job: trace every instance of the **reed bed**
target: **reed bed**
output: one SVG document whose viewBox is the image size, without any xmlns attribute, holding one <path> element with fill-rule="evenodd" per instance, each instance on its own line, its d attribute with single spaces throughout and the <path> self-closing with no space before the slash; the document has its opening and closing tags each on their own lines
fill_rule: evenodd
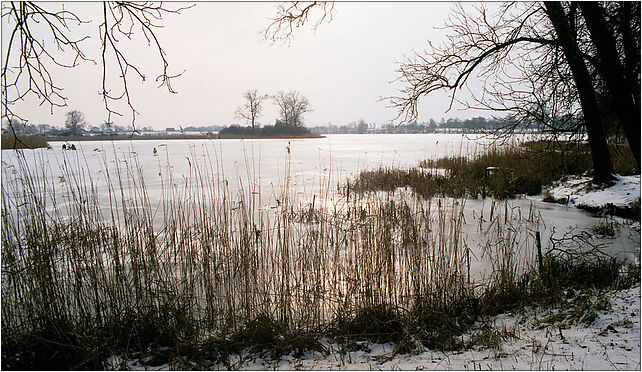
<svg viewBox="0 0 642 372">
<path fill-rule="evenodd" d="M 359 339 L 398 343 L 398 352 L 409 351 L 417 341 L 428 347 L 454 349 L 462 346 L 457 337 L 482 313 L 502 310 L 500 304 L 519 306 L 535 283 L 529 275 L 533 268 L 533 244 L 528 234 L 539 225 L 534 211 L 516 211 L 505 204 L 493 202 L 488 216 L 473 223 L 484 240 L 474 247 L 464 231 L 472 225 L 464 217 L 465 200 L 446 198 L 423 199 L 392 193 L 333 194 L 330 178 L 318 182 L 326 186 L 317 195 L 297 196 L 293 188 L 288 164 L 281 184 L 265 196 L 252 164 L 246 164 L 246 175 L 232 191 L 217 154 L 191 155 L 189 174 L 176 179 L 169 160 L 160 150 L 157 165 L 161 186 L 159 203 L 149 192 L 136 153 L 110 159 L 104 154 L 100 176 L 105 178 L 107 187 L 97 185 L 95 168 L 91 170 L 83 156 L 64 155 L 58 164 L 64 176 L 52 181 L 42 160 L 31 162 L 20 151 L 14 167 L 3 165 L 2 192 L 2 367 L 8 369 L 60 368 L 101 369 L 110 355 L 137 357 L 151 365 L 170 363 L 170 368 L 205 368 L 212 363 L 227 363 L 229 355 L 247 349 L 258 352 L 265 349 L 274 356 L 311 349 L 323 351 L 321 336 L 345 341 Z M 480 258 L 488 261 L 492 270 L 485 276 L 471 276 L 471 269 Z"/>
<path fill-rule="evenodd" d="M 0 138 L 0 147 L 3 149 L 24 149 L 45 148 L 49 146 L 46 138 L 42 136 L 38 135 L 15 135 L 6 133 L 8 134 L 2 134 Z"/>
<path fill-rule="evenodd" d="M 421 161 L 418 166 L 410 169 L 382 168 L 362 172 L 356 177 L 346 183 L 345 192 L 367 192 L 379 190 L 391 191 L 400 187 L 409 187 L 420 196 L 427 198 L 439 196 L 509 199 L 521 194 L 538 195 L 543 187 L 570 175 L 590 174 L 592 170 L 590 150 L 587 144 L 572 142 L 544 141 L 530 141 L 493 146 L 484 151 Z M 615 173 L 622 175 L 630 175 L 639 173 L 632 155 L 628 147 L 611 145 L 610 147 Z"/>
</svg>

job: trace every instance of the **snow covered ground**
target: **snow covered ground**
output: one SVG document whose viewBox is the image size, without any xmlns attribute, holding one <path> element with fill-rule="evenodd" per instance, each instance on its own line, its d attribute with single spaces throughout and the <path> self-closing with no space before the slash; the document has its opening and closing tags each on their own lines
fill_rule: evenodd
<svg viewBox="0 0 642 372">
<path fill-rule="evenodd" d="M 393 355 L 393 344 L 368 345 L 370 352 L 358 351 L 344 354 L 334 353 L 323 355 L 317 352 L 306 353 L 301 359 L 287 356 L 277 361 L 267 361 L 261 358 L 239 359 L 234 367 L 242 369 L 272 369 L 299 370 L 322 369 L 361 370 L 431 370 L 435 369 L 460 370 L 501 370 L 560 369 L 564 370 L 577 369 L 606 370 L 623 369 L 627 370 L 640 369 L 640 286 L 620 292 L 612 291 L 601 295 L 610 302 L 612 311 L 598 311 L 598 317 L 590 324 L 567 326 L 550 325 L 541 323 L 541 318 L 560 309 L 533 309 L 527 313 L 518 315 L 503 314 L 489 321 L 493 328 L 506 336 L 498 348 L 472 350 L 457 352 L 446 352 L 426 350 L 414 355 Z M 338 349 L 338 345 L 326 345 L 330 349 Z M 477 332 L 474 326 L 471 332 Z"/>
<path fill-rule="evenodd" d="M 561 201 L 578 206 L 595 207 L 600 208 L 610 204 L 616 207 L 626 207 L 640 198 L 640 175 L 632 176 L 616 176 L 616 179 L 610 187 L 600 188 L 593 186 L 590 177 L 578 177 L 572 178 L 548 190 L 548 195 L 557 201 Z"/>
<path fill-rule="evenodd" d="M 339 352 L 341 346 L 324 341 L 326 352 L 307 352 L 302 356 L 287 355 L 277 360 L 266 359 L 258 355 L 243 354 L 230 359 L 230 366 L 235 369 L 250 370 L 474 370 L 550 370 L 554 369 L 569 370 L 583 369 L 594 370 L 640 370 L 640 285 L 624 291 L 611 291 L 592 295 L 588 300 L 592 303 L 603 302 L 608 304 L 605 310 L 597 311 L 597 317 L 591 322 L 586 322 L 567 324 L 563 321 L 548 323 L 544 321 L 548 315 L 565 312 L 559 307 L 548 309 L 534 308 L 519 314 L 503 314 L 487 320 L 472 327 L 470 333 L 463 336 L 464 340 L 470 339 L 471 335 L 485 331 L 498 335 L 500 341 L 496 344 L 464 351 L 449 352 L 422 350 L 413 354 L 394 354 L 394 344 L 361 344 L 363 351 Z M 146 367 L 139 361 L 127 361 L 127 367 L 136 370 L 169 370 L 168 364 L 154 367 Z M 113 368 L 123 361 L 113 356 L 108 362 Z M 229 369 L 224 365 L 217 365 L 212 369 Z"/>
</svg>

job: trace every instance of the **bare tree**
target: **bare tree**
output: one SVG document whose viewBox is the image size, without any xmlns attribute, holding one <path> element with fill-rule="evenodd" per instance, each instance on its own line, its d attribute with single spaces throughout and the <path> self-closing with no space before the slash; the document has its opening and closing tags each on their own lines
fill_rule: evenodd
<svg viewBox="0 0 642 372">
<path fill-rule="evenodd" d="M 161 26 L 160 22 L 167 13 L 177 14 L 190 7 L 166 8 L 162 4 L 122 2 L 102 2 L 102 22 L 98 25 L 100 54 L 98 58 L 88 56 L 90 37 L 80 26 L 91 22 L 68 10 L 54 10 L 59 5 L 54 3 L 16 2 L 7 2 L 2 4 L 2 20 L 10 25 L 10 38 L 5 46 L 1 77 L 2 83 L 2 117 L 20 117 L 19 113 L 12 111 L 12 105 L 29 96 L 34 96 L 40 100 L 40 104 L 48 105 L 53 113 L 53 108 L 66 106 L 67 97 L 63 96 L 63 87 L 57 84 L 51 71 L 54 66 L 74 68 L 84 61 L 94 63 L 99 57 L 102 65 L 102 86 L 100 90 L 109 121 L 112 115 L 123 116 L 113 105 L 119 101 L 125 101 L 131 111 L 133 124 L 138 113 L 134 107 L 129 92 L 129 84 L 133 76 L 145 81 L 146 77 L 136 66 L 132 64 L 119 43 L 124 38 L 130 40 L 137 32 L 143 36 L 148 45 L 152 45 L 157 50 L 161 64 L 160 74 L 155 79 L 170 92 L 175 93 L 171 86 L 171 79 L 181 74 L 170 75 L 168 71 L 168 63 L 163 49 L 154 31 Z M 115 64 L 115 74 L 121 86 L 113 87 L 108 85 L 107 64 Z"/>
<path fill-rule="evenodd" d="M 626 45 L 622 48 L 622 53 L 618 53 L 616 36 L 607 22 L 604 10 L 598 3 L 580 2 L 579 5 L 596 50 L 595 64 L 607 87 L 610 94 L 612 106 L 625 133 L 638 166 L 640 168 L 640 135 L 641 113 L 639 83 L 639 75 L 636 76 L 635 69 L 637 68 L 639 74 L 639 58 L 637 63 L 630 63 L 630 54 L 637 52 L 638 58 L 640 53 L 640 48 L 639 44 L 629 42 L 632 46 Z M 624 37 L 631 30 L 631 21 L 619 23 Z M 617 15 L 631 16 L 631 10 L 627 12 L 620 11 Z M 627 75 L 633 81 L 627 83 Z M 623 59 L 617 58 L 620 54 L 624 55 Z M 634 49 L 629 51 L 627 47 Z M 620 5 L 623 9 L 625 5 Z"/>
<path fill-rule="evenodd" d="M 261 115 L 263 101 L 270 97 L 267 95 L 259 95 L 256 89 L 245 92 L 243 96 L 245 100 L 244 106 L 238 108 L 235 114 L 237 118 L 245 120 L 252 125 L 252 130 L 254 133 L 257 118 Z"/>
<path fill-rule="evenodd" d="M 309 103 L 306 97 L 302 95 L 297 91 L 293 91 L 286 93 L 279 91 L 273 98 L 275 103 L 279 108 L 281 120 L 285 125 L 292 127 L 298 127 L 303 126 L 303 114 L 311 111 Z"/>
<path fill-rule="evenodd" d="M 605 134 L 605 109 L 598 100 L 603 84 L 595 66 L 597 57 L 595 46 L 574 3 L 566 5 L 548 2 L 544 4 L 536 3 L 516 3 L 502 4 L 494 14 L 489 14 L 486 4 L 474 5 L 472 11 L 459 4 L 445 26 L 450 32 L 445 42 L 439 46 L 430 45 L 427 50 L 404 60 L 398 68 L 399 80 L 405 84 L 400 96 L 388 98 L 392 106 L 398 108 L 400 117 L 406 120 L 417 118 L 417 103 L 419 98 L 437 91 L 451 92 L 451 106 L 460 90 L 467 90 L 473 98 L 463 103 L 467 107 L 507 112 L 512 120 L 508 130 L 530 118 L 543 123 L 556 133 L 562 132 L 583 133 L 585 129 L 592 152 L 594 171 L 594 182 L 600 183 L 612 179 L 612 167 Z M 467 85 L 470 80 L 484 81 L 481 91 L 476 92 Z"/>
<path fill-rule="evenodd" d="M 546 11 L 558 36 L 558 40 L 575 82 L 584 117 L 584 121 L 593 157 L 594 171 L 594 182 L 601 183 L 612 179 L 613 167 L 604 132 L 605 125 L 601 119 L 597 98 L 592 82 L 591 77 L 578 44 L 568 17 L 559 2 L 545 2 Z"/>
<path fill-rule="evenodd" d="M 625 106 L 612 98 L 623 96 L 623 92 L 614 92 L 616 84 L 609 84 L 608 72 L 600 64 L 617 69 L 619 75 L 628 76 L 626 93 L 636 102 L 640 100 L 639 49 L 639 4 L 607 4 L 604 11 L 609 13 L 608 18 L 598 12 L 597 21 L 612 20 L 607 24 L 598 24 L 594 28 L 614 34 L 610 40 L 604 38 L 603 46 L 616 46 L 616 58 L 622 60 L 623 69 L 608 61 L 614 58 L 613 48 L 602 48 L 585 21 L 590 6 L 582 6 L 584 13 L 582 18 L 577 3 L 560 4 L 524 3 L 510 3 L 500 4 L 496 12 L 491 12 L 486 4 L 458 4 L 444 26 L 449 32 L 443 45 L 435 46 L 429 42 L 427 50 L 418 52 L 401 62 L 398 69 L 398 80 L 404 84 L 399 96 L 386 98 L 399 111 L 398 120 L 413 122 L 418 118 L 417 103 L 420 98 L 437 91 L 450 92 L 452 105 L 456 101 L 466 107 L 508 113 L 504 133 L 509 133 L 517 127 L 531 124 L 544 125 L 554 134 L 587 135 L 591 146 L 595 173 L 594 182 L 600 182 L 611 179 L 612 166 L 605 137 L 606 117 L 611 109 Z M 618 123 L 624 130 L 639 167 L 639 115 L 631 119 L 631 112 L 640 113 L 636 110 L 620 110 Z M 274 32 L 272 36 L 290 37 L 293 28 L 303 25 L 311 8 L 306 6 L 306 12 L 280 12 L 272 24 L 287 32 Z M 469 81 L 481 82 L 482 90 L 470 89 Z M 472 98 L 460 102 L 459 93 L 466 90 Z M 612 108 L 604 105 L 605 97 L 611 97 Z M 559 6 L 563 10 L 552 15 L 551 10 Z M 626 111 L 629 117 L 635 125 L 627 124 Z M 611 81 L 622 81 L 618 76 Z"/>
<path fill-rule="evenodd" d="M 84 115 L 81 111 L 77 110 L 73 110 L 66 113 L 65 127 L 69 130 L 75 135 L 78 135 L 81 131 L 81 130 L 85 128 L 86 124 L 84 117 Z"/>
</svg>

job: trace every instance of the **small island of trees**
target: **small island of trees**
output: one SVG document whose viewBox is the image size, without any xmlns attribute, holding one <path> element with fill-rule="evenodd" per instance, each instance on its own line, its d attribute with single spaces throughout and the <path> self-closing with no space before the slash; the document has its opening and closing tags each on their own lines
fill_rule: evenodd
<svg viewBox="0 0 642 372">
<path fill-rule="evenodd" d="M 316 133 L 312 133 L 309 129 L 303 126 L 303 115 L 311 110 L 308 99 L 297 91 L 291 91 L 287 93 L 280 91 L 275 95 L 271 97 L 279 109 L 280 118 L 275 120 L 275 125 L 257 126 L 256 120 L 261 116 L 262 110 L 262 103 L 271 96 L 268 95 L 259 95 L 256 89 L 244 93 L 245 104 L 236 110 L 236 117 L 244 120 L 251 125 L 245 126 L 233 125 L 223 129 L 219 133 L 219 138 L 306 138 L 311 137 L 318 138 L 323 136 Z"/>
</svg>

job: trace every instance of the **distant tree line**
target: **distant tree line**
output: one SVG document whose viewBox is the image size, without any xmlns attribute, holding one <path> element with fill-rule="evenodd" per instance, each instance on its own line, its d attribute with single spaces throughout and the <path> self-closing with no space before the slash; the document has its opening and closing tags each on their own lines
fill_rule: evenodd
<svg viewBox="0 0 642 372">
<path fill-rule="evenodd" d="M 224 126 L 216 125 L 213 125 L 209 126 L 188 126 L 184 128 L 185 133 L 186 132 L 217 132 L 226 127 Z"/>
<path fill-rule="evenodd" d="M 335 125 L 321 126 L 312 127 L 311 130 L 316 133 L 325 134 L 352 134 L 375 133 L 434 133 L 454 130 L 459 131 L 465 131 L 469 133 L 482 132 L 491 132 L 501 130 L 513 119 L 496 118 L 474 117 L 474 118 L 462 120 L 458 118 L 441 119 L 439 122 L 433 119 L 419 123 L 410 123 L 398 124 L 386 123 L 379 125 L 372 123 L 369 124 L 362 120 L 339 126 Z M 528 131 L 540 130 L 545 131 L 546 127 L 535 122 L 528 122 L 523 120 L 519 123 L 513 124 L 517 130 Z M 564 123 L 571 123 L 575 121 L 567 118 Z"/>
<path fill-rule="evenodd" d="M 67 113 L 65 122 L 63 126 L 57 126 L 49 124 L 30 124 L 15 117 L 11 119 L 5 119 L 2 124 L 2 134 L 13 134 L 22 136 L 27 135 L 39 135 L 49 137 L 82 136 L 101 135 L 118 135 L 131 134 L 135 132 L 144 133 L 156 132 L 157 130 L 149 126 L 139 127 L 136 131 L 132 125 L 122 126 L 118 125 L 112 122 L 105 122 L 100 125 L 96 126 L 89 125 L 85 120 L 82 112 L 78 110 L 72 110 Z M 219 125 L 201 126 L 187 126 L 184 128 L 179 125 L 178 130 L 175 128 L 168 128 L 164 131 L 198 132 L 203 133 L 214 133 L 219 131 L 225 127 Z"/>
<path fill-rule="evenodd" d="M 377 133 L 434 133 L 452 131 L 465 131 L 469 133 L 482 132 L 490 132 L 504 128 L 511 119 L 476 117 L 464 120 L 457 118 L 441 119 L 439 122 L 433 119 L 418 123 L 407 123 L 399 125 L 388 123 L 381 124 L 373 123 L 366 123 L 363 119 L 343 125 L 337 125 L 317 126 L 309 128 L 304 127 L 301 121 L 302 116 L 300 113 L 297 119 L 290 119 L 289 123 L 284 120 L 285 114 L 272 125 L 259 126 L 256 120 L 259 112 L 255 112 L 255 126 L 242 126 L 235 124 L 228 127 L 219 125 L 199 126 L 172 127 L 165 130 L 170 132 L 203 133 L 217 133 L 241 136 L 249 136 L 253 134 L 262 137 L 269 137 L 283 135 L 294 135 L 299 136 L 311 133 L 324 134 L 354 134 Z M 38 135 L 54 137 L 95 135 L 116 135 L 131 134 L 135 129 L 131 126 L 122 126 L 107 122 L 97 126 L 91 126 L 86 123 L 81 112 L 75 110 L 68 113 L 65 126 L 59 127 L 48 124 L 29 124 L 15 118 L 10 122 L 17 135 Z M 539 130 L 543 132 L 549 130 L 547 125 L 537 123 L 533 121 L 522 120 L 514 126 L 524 131 Z M 556 126 L 557 130 L 567 127 L 569 132 L 576 132 L 581 118 L 563 117 Z M 141 127 L 138 131 L 144 134 L 157 131 L 150 126 Z M 5 119 L 3 133 L 8 132 L 9 124 Z"/>
<path fill-rule="evenodd" d="M 11 134 L 22 135 L 63 136 L 78 136 L 91 135 L 120 134 L 131 133 L 134 129 L 130 126 L 121 126 L 110 123 L 104 123 L 99 126 L 89 126 L 83 121 L 78 121 L 80 116 L 73 115 L 66 125 L 61 127 L 49 124 L 30 124 L 22 121 L 14 117 L 12 120 L 4 120 L 2 132 Z M 152 127 L 144 127 L 141 131 L 152 131 Z"/>
</svg>

